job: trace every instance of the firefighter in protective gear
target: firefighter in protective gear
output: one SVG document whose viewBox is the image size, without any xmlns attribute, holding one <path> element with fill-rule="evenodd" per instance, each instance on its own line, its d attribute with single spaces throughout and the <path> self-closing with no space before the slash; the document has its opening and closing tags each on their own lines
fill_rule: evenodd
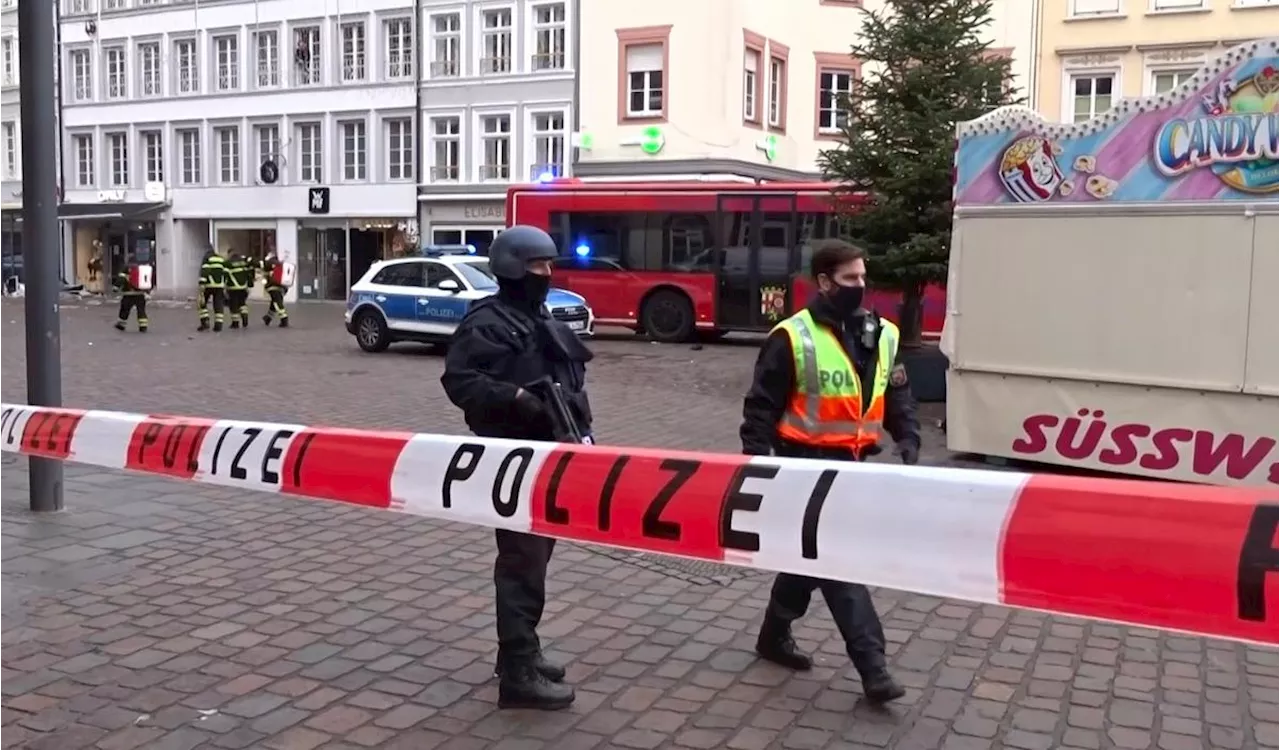
<svg viewBox="0 0 1280 750">
<path fill-rule="evenodd" d="M 212 308 L 213 332 L 222 331 L 224 320 L 224 309 L 226 297 L 226 274 L 225 259 L 210 248 L 205 254 L 199 272 L 199 322 L 198 331 L 210 330 L 210 308 Z"/>
<path fill-rule="evenodd" d="M 898 327 L 862 307 L 866 276 L 865 251 L 842 240 L 827 240 L 812 255 L 812 274 L 820 292 L 807 307 L 773 328 L 758 357 L 752 385 L 744 401 L 744 420 L 739 434 L 746 454 L 858 461 L 880 452 L 879 439 L 885 429 L 895 440 L 903 463 L 917 463 L 920 445 L 919 428 L 905 368 L 898 358 Z M 806 613 L 813 591 L 821 590 L 862 681 L 868 701 L 883 703 L 903 697 L 904 691 L 886 669 L 884 633 L 869 592 L 864 585 L 782 573 L 776 577 L 755 649 L 762 658 L 801 672 L 812 668 L 812 659 L 797 649 L 790 625 Z"/>
<path fill-rule="evenodd" d="M 263 323 L 269 327 L 274 316 L 278 320 L 280 328 L 288 327 L 288 313 L 284 305 L 284 297 L 288 287 L 273 282 L 273 272 L 280 262 L 273 254 L 265 257 L 262 263 L 265 289 L 269 299 L 269 307 L 267 313 L 263 317 Z"/>
<path fill-rule="evenodd" d="M 135 287 L 130 279 L 130 270 L 126 268 L 114 276 L 112 285 L 120 291 L 121 297 L 118 318 L 114 325 L 119 331 L 125 331 L 130 312 L 136 310 L 138 330 L 144 334 L 148 329 L 148 320 L 146 308 L 146 292 Z"/>
<path fill-rule="evenodd" d="M 249 320 L 248 294 L 253 281 L 254 275 L 250 264 L 242 254 L 235 253 L 226 264 L 228 311 L 230 318 L 230 328 L 238 329 L 242 326 L 247 329 Z"/>
<path fill-rule="evenodd" d="M 544 305 L 550 284 L 553 261 L 559 255 L 554 241 L 544 230 L 520 225 L 500 233 L 489 248 L 490 268 L 498 281 L 498 293 L 472 304 L 452 337 L 441 382 L 450 400 L 464 412 L 466 423 L 479 436 L 554 441 L 554 426 L 545 402 L 522 386 L 547 378 L 560 385 L 569 414 L 583 436 L 590 436 L 591 413 L 585 388 L 586 364 L 593 356 L 566 325 L 553 319 Z M 501 528 L 494 533 L 498 550 L 494 570 L 500 706 L 550 710 L 566 708 L 575 700 L 574 690 L 563 683 L 566 669 L 544 659 L 537 631 L 546 600 L 546 571 L 556 540 Z"/>
</svg>

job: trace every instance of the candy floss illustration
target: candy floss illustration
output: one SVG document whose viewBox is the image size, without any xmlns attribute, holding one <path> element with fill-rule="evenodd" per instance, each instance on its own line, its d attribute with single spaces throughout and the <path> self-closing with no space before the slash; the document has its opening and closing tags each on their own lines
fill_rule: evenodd
<svg viewBox="0 0 1280 750">
<path fill-rule="evenodd" d="M 1015 141 L 1006 149 L 1001 160 L 999 172 L 1001 180 L 1009 193 L 1016 201 L 1025 203 L 1048 201 L 1063 182 L 1064 175 L 1056 160 L 1060 149 L 1049 139 L 1038 136 L 1026 136 Z"/>
</svg>

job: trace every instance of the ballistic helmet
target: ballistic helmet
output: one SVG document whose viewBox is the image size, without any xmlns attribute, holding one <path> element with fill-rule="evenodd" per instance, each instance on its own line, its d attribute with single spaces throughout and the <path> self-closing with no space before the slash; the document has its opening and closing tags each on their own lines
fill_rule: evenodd
<svg viewBox="0 0 1280 750">
<path fill-rule="evenodd" d="M 559 255 L 555 242 L 549 234 L 535 226 L 517 225 L 502 231 L 491 243 L 489 249 L 489 260 L 491 272 L 500 279 L 517 280 L 525 277 L 527 264 L 532 261 L 554 259 Z"/>
</svg>

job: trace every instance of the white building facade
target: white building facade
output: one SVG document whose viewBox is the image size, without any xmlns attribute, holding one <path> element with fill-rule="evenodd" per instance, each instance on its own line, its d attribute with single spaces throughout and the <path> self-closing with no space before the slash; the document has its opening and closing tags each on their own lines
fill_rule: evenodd
<svg viewBox="0 0 1280 750">
<path fill-rule="evenodd" d="M 862 0 L 651 0 L 643 3 L 593 2 L 582 13 L 582 65 L 580 85 L 580 149 L 573 169 L 584 179 L 816 179 L 818 153 L 836 142 L 845 116 L 837 103 L 864 69 L 848 52 L 861 24 Z M 988 33 L 992 53 L 1012 57 L 1015 85 L 1022 86 L 1031 70 L 1032 0 L 996 0 Z"/>
<path fill-rule="evenodd" d="M 99 290 L 112 269 L 131 262 L 155 263 L 158 294 L 191 295 L 195 290 L 201 257 L 208 247 L 259 257 L 270 252 L 299 266 L 291 297 L 341 299 L 372 261 L 413 251 L 417 246 L 416 195 L 418 168 L 418 22 L 413 0 L 62 0 L 61 35 L 65 205 L 68 275 Z"/>
<path fill-rule="evenodd" d="M 471 244 L 481 253 L 505 224 L 505 195 L 510 184 L 569 175 L 570 142 L 575 123 L 578 0 L 421 0 L 424 60 L 421 67 L 422 177 L 418 192 L 423 242 L 440 245 Z M 588 5 L 608 5 L 610 0 L 591 0 Z"/>
</svg>

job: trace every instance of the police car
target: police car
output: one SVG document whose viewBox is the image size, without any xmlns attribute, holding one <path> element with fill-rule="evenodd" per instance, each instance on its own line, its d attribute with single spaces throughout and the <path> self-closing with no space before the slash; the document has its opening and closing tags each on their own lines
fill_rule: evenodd
<svg viewBox="0 0 1280 750">
<path fill-rule="evenodd" d="M 351 289 L 344 316 L 348 332 L 354 336 L 362 349 L 369 352 L 383 352 L 390 344 L 402 341 L 429 343 L 446 343 L 473 301 L 496 293 L 498 285 L 489 268 L 488 258 L 475 255 L 475 248 L 468 246 L 424 247 L 423 255 L 376 262 Z M 552 315 L 580 335 L 589 336 L 593 332 L 594 316 L 583 297 L 565 290 L 553 288 L 548 293 L 546 304 Z"/>
</svg>

